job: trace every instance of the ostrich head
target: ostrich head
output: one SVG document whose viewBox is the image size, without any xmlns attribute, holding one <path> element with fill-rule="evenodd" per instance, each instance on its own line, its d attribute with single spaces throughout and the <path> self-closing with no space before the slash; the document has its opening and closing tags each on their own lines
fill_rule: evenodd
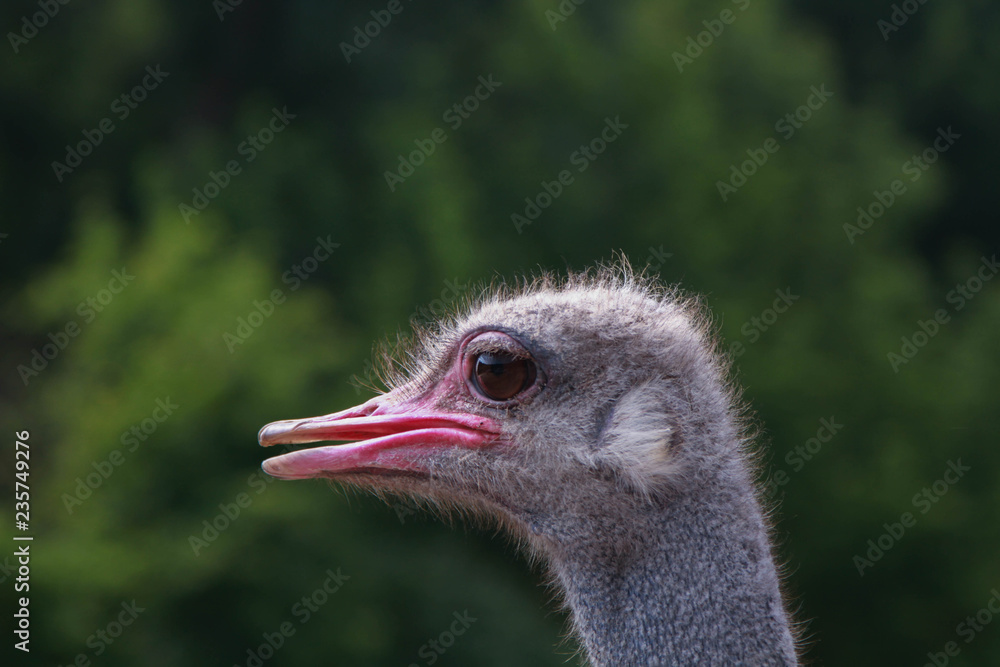
<svg viewBox="0 0 1000 667">
<path fill-rule="evenodd" d="M 457 507 L 494 517 L 548 562 L 564 591 L 591 659 L 600 664 L 624 664 L 665 651 L 683 662 L 683 651 L 700 642 L 676 643 L 698 621 L 686 611 L 703 592 L 705 576 L 749 596 L 729 605 L 707 600 L 691 614 L 727 615 L 738 625 L 744 612 L 780 626 L 775 634 L 788 645 L 770 654 L 794 660 L 763 521 L 755 497 L 735 402 L 705 317 L 694 299 L 655 288 L 623 267 L 557 280 L 545 277 L 517 290 L 492 290 L 468 312 L 421 334 L 391 390 L 357 407 L 320 417 L 276 422 L 263 427 L 258 438 L 262 446 L 330 441 L 350 442 L 298 450 L 265 461 L 263 469 L 283 479 L 326 477 L 359 487 L 414 496 L 445 507 Z M 615 636 L 631 630 L 615 615 L 636 605 L 627 592 L 636 587 L 656 589 L 639 602 L 648 608 L 635 619 L 634 640 Z M 701 645 L 723 647 L 718 655 L 756 657 L 755 649 L 731 648 L 715 629 L 701 635 Z M 587 592 L 609 588 L 601 600 L 590 600 Z"/>
</svg>

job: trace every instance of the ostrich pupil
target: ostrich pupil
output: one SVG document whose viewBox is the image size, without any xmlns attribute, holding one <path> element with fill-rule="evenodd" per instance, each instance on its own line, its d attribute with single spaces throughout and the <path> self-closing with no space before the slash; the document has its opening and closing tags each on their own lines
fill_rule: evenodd
<svg viewBox="0 0 1000 667">
<path fill-rule="evenodd" d="M 483 353 L 477 356 L 474 370 L 476 385 L 485 396 L 494 400 L 508 400 L 532 384 L 535 378 L 536 370 L 533 362 L 528 359 L 515 357 L 506 353 Z"/>
</svg>

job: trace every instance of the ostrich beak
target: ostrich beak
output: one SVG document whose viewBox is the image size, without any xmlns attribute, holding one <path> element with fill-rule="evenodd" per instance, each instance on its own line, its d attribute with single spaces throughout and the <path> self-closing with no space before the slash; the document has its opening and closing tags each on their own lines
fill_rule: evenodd
<svg viewBox="0 0 1000 667">
<path fill-rule="evenodd" d="M 301 479 L 317 477 L 333 477 L 353 473 L 382 474 L 420 474 L 428 471 L 422 463 L 430 454 L 446 450 L 483 448 L 496 442 L 501 430 L 499 422 L 486 417 L 461 413 L 450 413 L 422 407 L 418 399 L 383 408 L 389 393 L 342 412 L 307 419 L 278 421 L 263 427 L 258 435 L 259 445 L 296 444 L 329 441 L 344 441 L 350 443 L 299 450 L 268 459 L 262 465 L 263 470 L 272 476 L 284 479 Z"/>
</svg>

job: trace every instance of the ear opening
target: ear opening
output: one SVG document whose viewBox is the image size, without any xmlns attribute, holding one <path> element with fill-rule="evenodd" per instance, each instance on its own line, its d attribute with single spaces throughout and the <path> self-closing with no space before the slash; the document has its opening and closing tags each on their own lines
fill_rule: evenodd
<svg viewBox="0 0 1000 667">
<path fill-rule="evenodd" d="M 617 400 L 602 432 L 595 456 L 602 465 L 611 467 L 634 489 L 644 493 L 666 486 L 672 486 L 679 481 L 682 473 L 677 449 L 679 434 L 678 425 L 670 410 L 660 382 L 653 380 L 636 386 L 630 389 Z"/>
</svg>

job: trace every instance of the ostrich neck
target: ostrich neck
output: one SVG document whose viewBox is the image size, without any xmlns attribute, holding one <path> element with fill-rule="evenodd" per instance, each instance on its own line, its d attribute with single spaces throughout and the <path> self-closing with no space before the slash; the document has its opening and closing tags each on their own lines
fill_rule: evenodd
<svg viewBox="0 0 1000 667">
<path fill-rule="evenodd" d="M 748 489 L 745 494 L 722 493 L 674 498 L 662 507 L 587 531 L 573 531 L 574 540 L 562 541 L 550 554 L 555 574 L 563 587 L 581 639 L 594 666 L 722 664 L 797 665 L 794 647 L 761 512 Z"/>
</svg>

